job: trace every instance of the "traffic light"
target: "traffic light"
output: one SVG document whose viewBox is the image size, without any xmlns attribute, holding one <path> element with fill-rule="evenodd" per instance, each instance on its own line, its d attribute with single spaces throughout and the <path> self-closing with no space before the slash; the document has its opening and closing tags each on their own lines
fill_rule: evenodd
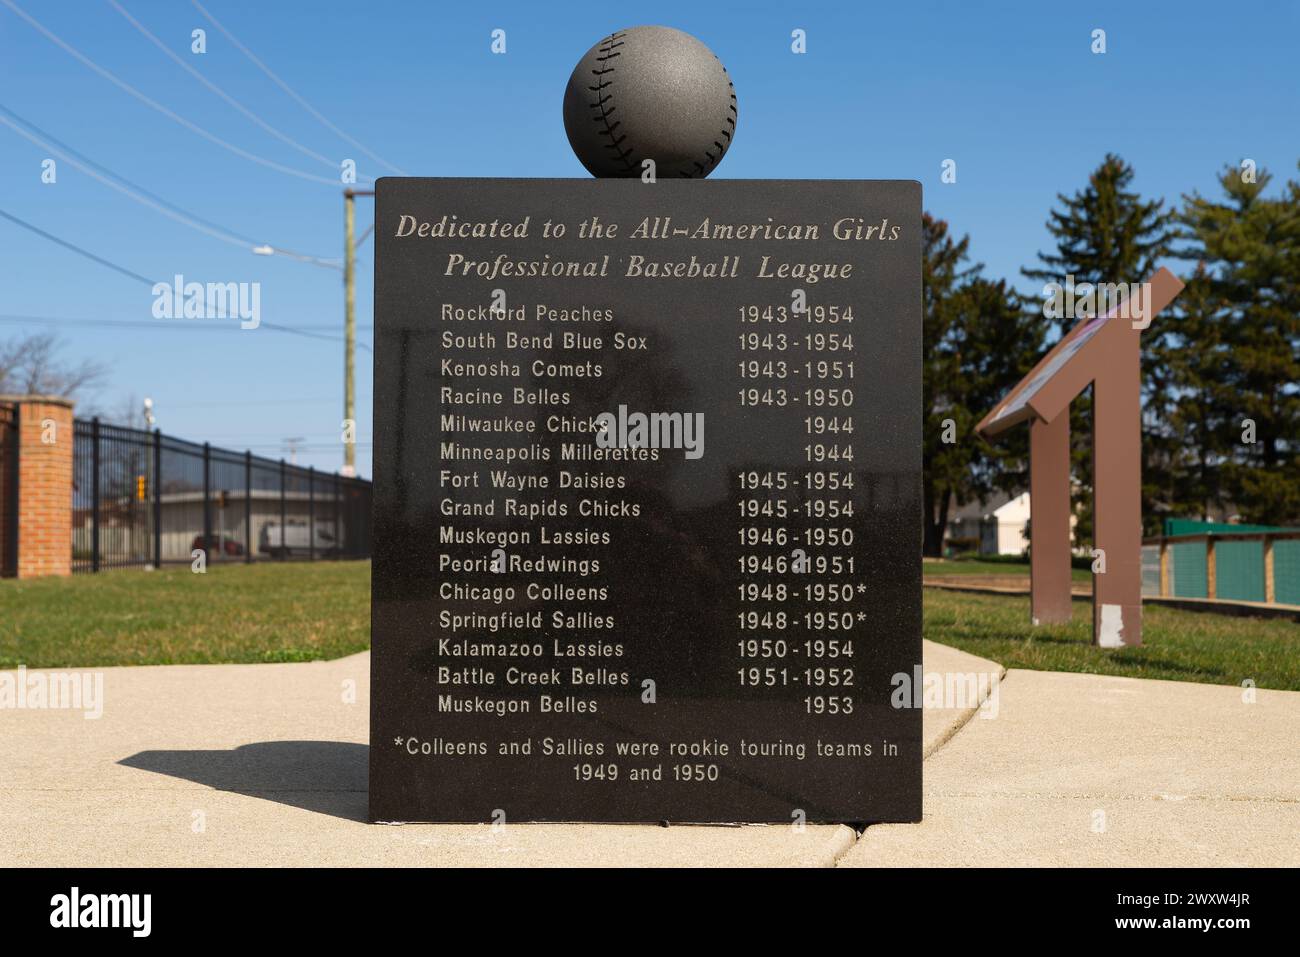
<svg viewBox="0 0 1300 957">
<path fill-rule="evenodd" d="M 145 475 L 137 475 L 137 501 L 147 501 L 147 479 Z"/>
</svg>

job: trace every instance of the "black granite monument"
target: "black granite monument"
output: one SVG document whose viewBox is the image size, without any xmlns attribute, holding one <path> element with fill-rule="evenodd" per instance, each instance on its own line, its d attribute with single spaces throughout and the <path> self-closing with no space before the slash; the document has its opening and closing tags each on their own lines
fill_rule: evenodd
<svg viewBox="0 0 1300 957">
<path fill-rule="evenodd" d="M 374 821 L 812 822 L 916 821 L 921 815 L 921 715 L 907 687 L 921 662 L 921 187 L 908 181 L 385 179 L 378 181 L 376 214 L 373 619 L 370 814 Z"/>
</svg>

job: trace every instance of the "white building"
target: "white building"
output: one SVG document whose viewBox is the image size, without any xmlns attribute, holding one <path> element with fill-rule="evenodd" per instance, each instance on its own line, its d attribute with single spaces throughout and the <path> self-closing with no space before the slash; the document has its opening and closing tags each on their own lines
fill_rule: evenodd
<svg viewBox="0 0 1300 957">
<path fill-rule="evenodd" d="M 1030 499 L 1028 491 L 1013 497 L 1004 493 L 997 493 L 986 502 L 973 502 L 959 508 L 949 518 L 946 543 L 956 551 L 977 551 L 982 555 L 1003 554 L 1022 555 L 1026 553 L 1029 543 L 1026 530 L 1030 515 Z"/>
</svg>

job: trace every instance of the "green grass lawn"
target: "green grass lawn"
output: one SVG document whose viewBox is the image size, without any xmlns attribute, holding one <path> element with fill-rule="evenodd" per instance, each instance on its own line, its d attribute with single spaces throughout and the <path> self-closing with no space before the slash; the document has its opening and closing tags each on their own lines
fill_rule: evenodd
<svg viewBox="0 0 1300 957">
<path fill-rule="evenodd" d="M 60 579 L 0 582 L 0 667 L 30 666 L 34 668 L 172 663 L 255 662 L 331 659 L 369 647 L 369 562 L 322 562 L 314 564 L 270 563 L 212 568 L 200 576 L 183 567 L 155 572 L 124 570 Z M 1026 597 L 924 590 L 924 636 L 1002 663 L 1009 668 L 1068 671 L 1229 684 L 1252 678 L 1258 687 L 1300 690 L 1300 623 L 1283 619 L 1254 619 L 1149 606 L 1144 611 L 1144 645 L 1137 649 L 1102 651 L 1091 646 L 1090 603 L 1074 602 L 1074 621 L 1067 626 L 1031 628 Z M 999 572 L 1018 567 L 993 564 Z"/>
<path fill-rule="evenodd" d="M 0 667 L 51 667 L 184 663 L 295 661 L 336 658 L 369 647 L 370 563 L 355 562 L 271 563 L 209 567 L 207 574 L 193 574 L 188 565 L 151 572 L 127 569 L 63 578 L 0 581 Z"/>
<path fill-rule="evenodd" d="M 969 560 L 954 560 L 928 561 L 923 564 L 923 577 L 944 577 L 966 575 L 989 576 L 1024 576 L 1027 580 L 1031 569 L 1028 562 L 989 562 L 973 559 Z M 1074 568 L 1072 572 L 1072 579 L 1077 582 L 1091 582 L 1091 570 Z"/>
<path fill-rule="evenodd" d="M 1300 623 L 1287 619 L 1248 618 L 1146 605 L 1143 610 L 1143 645 L 1134 649 L 1101 650 L 1091 646 L 1091 604 L 1086 601 L 1073 601 L 1073 620 L 1069 625 L 1032 627 L 1029 622 L 1029 597 L 950 592 L 931 588 L 924 592 L 924 637 L 994 660 L 1008 668 L 1065 671 L 1234 685 L 1250 677 L 1259 688 L 1300 690 Z"/>
</svg>

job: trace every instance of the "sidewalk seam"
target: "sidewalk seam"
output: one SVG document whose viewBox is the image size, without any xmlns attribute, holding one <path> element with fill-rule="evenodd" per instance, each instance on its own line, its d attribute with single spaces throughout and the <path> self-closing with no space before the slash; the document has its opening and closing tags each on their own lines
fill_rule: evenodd
<svg viewBox="0 0 1300 957">
<path fill-rule="evenodd" d="M 997 791 L 988 792 L 952 791 L 934 791 L 928 796 L 949 799 L 988 798 L 1022 800 L 1044 799 L 1049 800 L 1089 800 L 1152 801 L 1174 804 L 1196 801 L 1276 804 L 1289 805 L 1300 804 L 1300 798 L 1253 796 L 1239 796 L 1204 794 L 1191 794 L 1174 797 L 1166 797 L 1156 794 L 1047 792 Z"/>
<path fill-rule="evenodd" d="M 970 709 L 961 722 L 950 729 L 927 749 L 922 752 L 923 763 L 944 747 L 972 720 L 993 692 L 991 688 L 979 699 L 974 708 Z M 1000 672 L 998 679 L 998 685 L 1004 683 L 1008 674 L 1008 670 L 998 662 Z"/>
<path fill-rule="evenodd" d="M 924 781 L 924 762 L 928 760 L 956 736 L 974 717 L 992 692 L 991 688 L 979 700 L 976 706 L 969 711 L 961 722 L 952 728 L 931 746 L 922 752 L 923 774 Z M 837 866 L 841 858 L 859 842 L 864 838 L 872 825 L 868 824 L 860 833 L 849 830 L 854 834 L 854 838 L 844 850 L 835 855 L 831 866 Z M 1008 669 L 1000 663 L 994 662 L 999 667 L 998 684 L 1004 683 L 1009 673 Z M 923 798 L 928 797 L 924 790 L 923 783 Z"/>
<path fill-rule="evenodd" d="M 849 835 L 847 840 L 841 839 L 839 848 L 833 850 L 830 860 L 823 866 L 827 868 L 836 868 L 840 860 L 854 847 L 861 836 L 855 829 L 845 823 L 838 826 Z"/>
</svg>

